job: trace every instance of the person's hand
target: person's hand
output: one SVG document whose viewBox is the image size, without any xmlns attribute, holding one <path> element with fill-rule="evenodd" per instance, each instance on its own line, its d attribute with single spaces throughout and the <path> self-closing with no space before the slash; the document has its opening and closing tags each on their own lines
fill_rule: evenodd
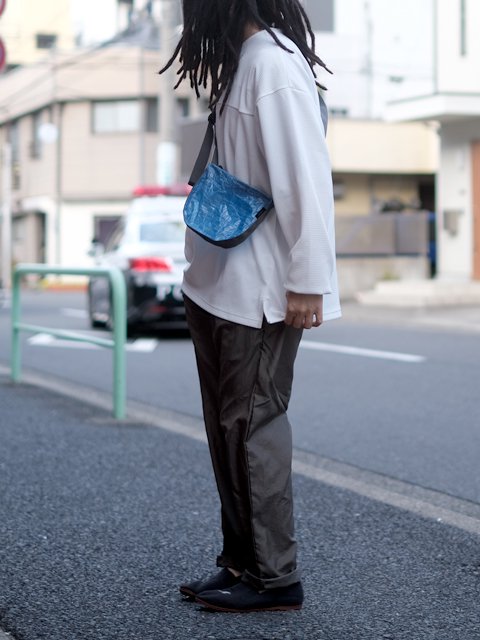
<svg viewBox="0 0 480 640">
<path fill-rule="evenodd" d="M 323 321 L 323 296 L 314 294 L 301 294 L 288 291 L 286 295 L 287 299 L 287 310 L 285 318 L 285 323 L 299 329 L 300 328 L 309 329 L 313 327 L 317 327 L 321 325 Z"/>
</svg>

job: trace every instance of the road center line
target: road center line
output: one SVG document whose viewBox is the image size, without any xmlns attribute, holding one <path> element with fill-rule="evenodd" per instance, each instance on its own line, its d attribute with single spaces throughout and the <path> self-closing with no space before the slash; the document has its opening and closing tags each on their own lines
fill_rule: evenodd
<svg viewBox="0 0 480 640">
<path fill-rule="evenodd" d="M 299 346 L 306 349 L 339 353 L 344 355 L 348 355 L 396 361 L 408 363 L 420 363 L 426 361 L 426 357 L 413 354 L 368 349 L 330 343 L 302 340 Z"/>
</svg>

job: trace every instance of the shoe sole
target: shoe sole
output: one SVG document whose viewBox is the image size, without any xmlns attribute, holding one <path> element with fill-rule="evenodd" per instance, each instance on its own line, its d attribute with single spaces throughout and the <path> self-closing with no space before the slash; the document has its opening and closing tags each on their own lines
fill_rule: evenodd
<svg viewBox="0 0 480 640">
<path fill-rule="evenodd" d="M 269 607 L 256 608 L 240 609 L 234 609 L 211 604 L 197 597 L 195 600 L 195 603 L 207 609 L 221 612 L 234 613 L 268 612 L 281 611 L 302 610 L 302 604 L 290 605 L 280 605 Z"/>
<path fill-rule="evenodd" d="M 189 600 L 193 601 L 195 598 L 197 594 L 193 591 L 189 589 L 186 587 L 180 587 L 179 590 L 182 595 L 188 600 Z"/>
</svg>

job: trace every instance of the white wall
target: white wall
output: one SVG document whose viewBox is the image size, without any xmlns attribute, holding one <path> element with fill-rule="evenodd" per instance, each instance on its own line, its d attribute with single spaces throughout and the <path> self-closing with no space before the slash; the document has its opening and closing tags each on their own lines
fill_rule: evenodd
<svg viewBox="0 0 480 640">
<path fill-rule="evenodd" d="M 72 266 L 93 266 L 93 259 L 88 256 L 88 251 L 91 247 L 91 242 L 94 235 L 94 217 L 99 216 L 120 216 L 124 214 L 128 203 L 93 203 L 86 204 L 64 204 L 62 210 L 61 241 L 61 264 Z"/>
<path fill-rule="evenodd" d="M 477 138 L 480 130 L 480 119 L 475 121 L 460 122 L 443 124 L 441 134 L 441 165 L 437 182 L 440 217 L 438 233 L 439 253 L 439 270 L 438 274 L 439 278 L 469 280 L 472 276 L 473 242 L 472 184 L 471 165 L 471 140 Z M 458 232 L 453 235 L 443 228 L 443 215 L 446 210 L 459 211 L 458 224 Z"/>
<path fill-rule="evenodd" d="M 480 0 L 466 0 L 465 26 L 466 30 L 465 41 L 466 46 L 464 56 L 461 50 L 461 24 L 460 1 L 444 0 L 438 0 L 438 37 L 439 41 L 438 52 L 438 92 L 480 93 L 480 39 L 478 35 L 480 24 Z"/>
<path fill-rule="evenodd" d="M 433 0 L 403 0 L 399 2 L 388 2 L 384 0 L 336 0 L 335 13 L 335 34 L 319 33 L 317 39 L 318 54 L 336 74 L 332 77 L 322 73 L 320 81 L 328 86 L 327 100 L 330 108 L 348 108 L 350 116 L 356 118 L 382 118 L 386 102 L 412 96 L 431 93 L 433 88 Z"/>
</svg>

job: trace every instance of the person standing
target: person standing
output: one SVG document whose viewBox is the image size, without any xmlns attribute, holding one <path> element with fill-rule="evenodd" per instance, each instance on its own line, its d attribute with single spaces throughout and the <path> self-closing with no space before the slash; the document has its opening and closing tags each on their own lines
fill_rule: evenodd
<svg viewBox="0 0 480 640">
<path fill-rule="evenodd" d="M 243 244 L 227 249 L 213 245 L 187 228 L 185 246 L 186 266 L 183 287 L 187 319 L 196 354 L 206 430 L 220 500 L 223 548 L 216 561 L 221 570 L 205 580 L 196 580 L 179 586 L 181 594 L 212 610 L 239 612 L 301 609 L 304 597 L 297 557 L 292 500 L 292 433 L 286 413 L 291 393 L 294 363 L 302 332 L 341 315 L 336 277 L 332 181 L 314 67 L 327 67 L 315 53 L 315 41 L 309 20 L 299 0 L 183 0 L 184 30 L 175 51 L 161 74 L 179 59 L 179 84 L 187 78 L 199 98 L 202 89 L 210 91 L 210 108 L 215 108 L 219 164 L 234 176 L 272 197 L 275 207 Z"/>
</svg>

